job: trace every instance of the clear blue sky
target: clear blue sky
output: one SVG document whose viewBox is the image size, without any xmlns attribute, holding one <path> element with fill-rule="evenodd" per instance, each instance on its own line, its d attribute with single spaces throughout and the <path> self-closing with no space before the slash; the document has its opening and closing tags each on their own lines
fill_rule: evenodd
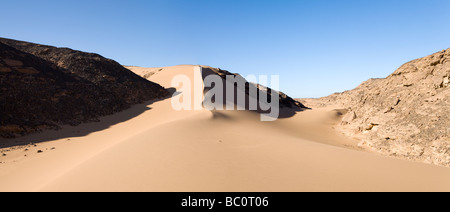
<svg viewBox="0 0 450 212">
<path fill-rule="evenodd" d="M 182 64 L 203 64 L 221 68 L 244 75 L 253 74 L 280 74 L 281 90 L 294 97 L 318 97 L 354 88 L 363 81 L 373 77 L 385 77 L 406 62 L 450 47 L 450 0 L 243 0 L 130 0 L 126 1 L 98 0 L 0 0 L 0 37 L 4 37 L 64 47 L 91 52 L 95 52 L 124 64 L 148 67 L 168 66 Z"/>
</svg>

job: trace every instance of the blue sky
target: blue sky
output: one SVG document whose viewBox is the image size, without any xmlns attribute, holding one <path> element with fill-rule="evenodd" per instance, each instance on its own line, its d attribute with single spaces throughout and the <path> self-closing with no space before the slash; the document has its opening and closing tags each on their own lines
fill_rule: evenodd
<svg viewBox="0 0 450 212">
<path fill-rule="evenodd" d="M 280 89 L 293 97 L 318 97 L 353 88 L 369 78 L 387 76 L 404 63 L 450 47 L 450 0 L 277 0 L 132 0 L 125 1 L 103 0 L 39 0 L 0 0 L 0 37 L 10 38 L 98 53 L 122 64 L 149 67 L 156 67 L 183 64 L 200 64 L 218 67 L 243 75 L 256 74 L 279 74 L 281 82 Z"/>
</svg>

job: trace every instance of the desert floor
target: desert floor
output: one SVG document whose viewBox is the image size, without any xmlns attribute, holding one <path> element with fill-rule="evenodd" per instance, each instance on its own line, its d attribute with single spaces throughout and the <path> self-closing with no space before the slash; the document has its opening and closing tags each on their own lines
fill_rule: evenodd
<svg viewBox="0 0 450 212">
<path fill-rule="evenodd" d="M 58 131 L 50 131 L 11 140 L 1 140 L 0 159 L 0 191 L 450 191 L 450 169 L 446 168 L 381 156 L 357 147 L 357 142 L 334 132 L 333 127 L 339 120 L 337 108 L 329 108 L 315 109 L 298 112 L 293 117 L 280 119 L 274 122 L 259 122 L 259 114 L 248 111 L 229 111 L 213 112 L 206 110 L 176 111 L 171 108 L 171 98 L 140 104 L 120 113 L 102 118 L 100 122 L 83 124 L 76 127 L 67 126 Z M 151 80 L 169 88 L 172 77 L 178 74 L 184 74 L 191 78 L 195 77 L 193 66 L 184 65 L 157 69 L 130 68 L 137 73 L 152 73 Z"/>
</svg>

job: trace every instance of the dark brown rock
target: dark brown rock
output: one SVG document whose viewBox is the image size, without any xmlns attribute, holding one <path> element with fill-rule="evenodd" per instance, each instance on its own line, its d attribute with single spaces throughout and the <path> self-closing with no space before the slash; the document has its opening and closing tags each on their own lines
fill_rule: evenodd
<svg viewBox="0 0 450 212">
<path fill-rule="evenodd" d="M 222 79 L 226 80 L 226 77 L 230 75 L 236 77 L 240 77 L 246 81 L 246 85 L 245 92 L 248 96 L 249 92 L 249 86 L 256 86 L 258 91 L 261 90 L 265 91 L 269 94 L 273 91 L 278 93 L 280 105 L 281 107 L 285 107 L 289 108 L 302 110 L 305 109 L 310 109 L 304 105 L 300 102 L 294 99 L 282 92 L 273 90 L 270 88 L 257 84 L 247 82 L 245 79 L 238 74 L 232 73 L 228 71 L 220 69 L 221 68 L 215 68 L 203 66 L 203 70 L 207 72 L 211 72 L 215 73 L 221 77 Z"/>
<path fill-rule="evenodd" d="M 65 124 L 74 125 L 97 120 L 99 117 L 112 114 L 128 108 L 132 105 L 157 98 L 161 98 L 170 94 L 164 88 L 157 84 L 144 79 L 136 75 L 116 62 L 91 53 L 86 53 L 65 48 L 59 48 L 0 38 L 0 137 L 10 138 L 40 131 L 44 129 L 56 129 Z"/>
</svg>

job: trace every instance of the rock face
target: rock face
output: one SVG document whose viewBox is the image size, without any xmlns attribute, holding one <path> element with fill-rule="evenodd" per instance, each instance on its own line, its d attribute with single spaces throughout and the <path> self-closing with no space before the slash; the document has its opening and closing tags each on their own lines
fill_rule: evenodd
<svg viewBox="0 0 450 212">
<path fill-rule="evenodd" d="M 96 54 L 86 53 L 64 48 L 59 48 L 0 38 L 0 137 L 10 138 L 40 131 L 44 129 L 55 128 L 64 124 L 77 125 L 83 122 L 94 121 L 100 117 L 124 110 L 134 104 L 157 98 L 165 97 L 169 94 L 163 87 L 142 78 L 129 71 L 116 62 Z"/>
<path fill-rule="evenodd" d="M 220 69 L 221 68 L 214 68 L 207 66 L 203 66 L 203 71 L 205 72 L 209 72 L 207 71 L 214 73 L 218 75 L 223 79 L 226 80 L 226 75 L 231 75 L 235 77 L 239 77 L 243 79 L 246 83 L 246 87 L 244 92 L 248 95 L 249 93 L 249 86 L 256 86 L 258 91 L 262 90 L 268 93 L 272 92 L 272 89 L 261 85 L 247 82 L 243 77 L 238 74 L 232 73 L 228 71 Z M 278 92 L 278 93 L 280 105 L 281 107 L 285 107 L 297 110 L 308 109 L 310 109 L 301 103 L 299 101 L 295 100 L 287 95 L 280 91 L 275 91 Z"/>
<path fill-rule="evenodd" d="M 386 154 L 443 166 L 450 166 L 450 90 L 449 86 L 450 72 L 450 48 L 429 56 L 406 63 L 385 79 L 372 79 L 365 82 L 353 90 L 335 94 L 313 101 L 322 105 L 333 104 L 339 104 L 347 108 L 350 114 L 343 119 L 340 128 L 345 134 L 362 139 L 360 145 L 369 147 L 379 152 Z"/>
</svg>

